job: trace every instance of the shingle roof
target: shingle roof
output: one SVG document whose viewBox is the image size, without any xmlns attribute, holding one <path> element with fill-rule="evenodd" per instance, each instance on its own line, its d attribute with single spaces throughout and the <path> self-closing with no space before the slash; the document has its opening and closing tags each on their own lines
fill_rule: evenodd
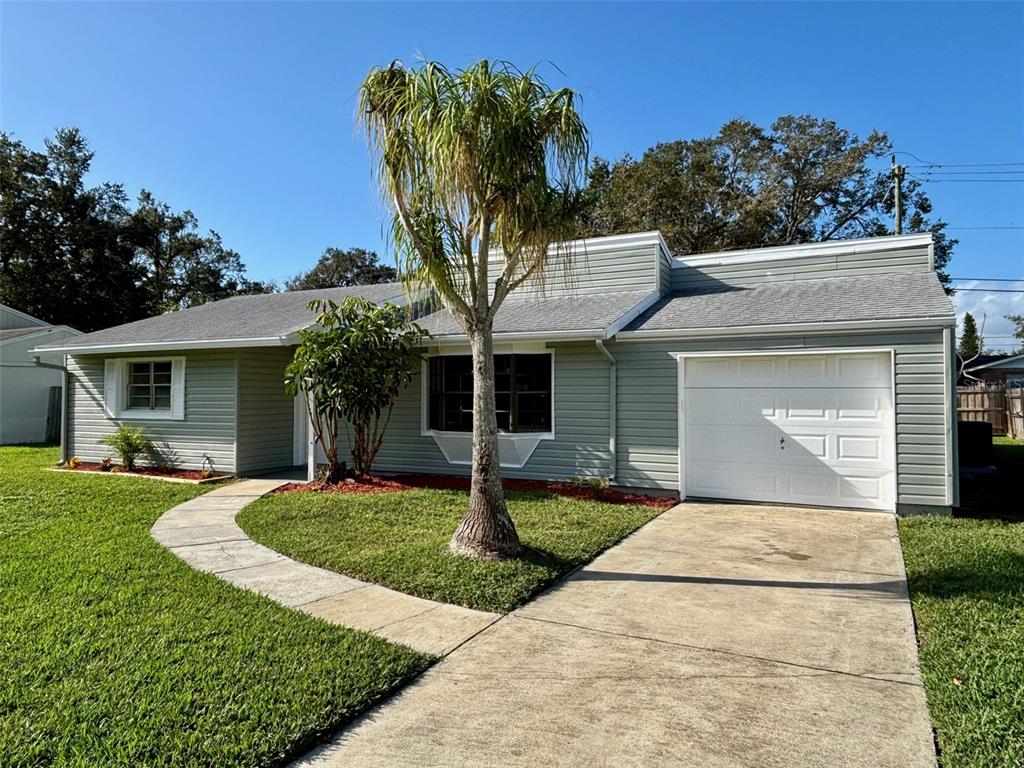
<svg viewBox="0 0 1024 768">
<path fill-rule="evenodd" d="M 886 274 L 769 282 L 738 286 L 724 284 L 715 288 L 666 296 L 628 325 L 626 331 L 698 330 L 742 326 L 767 326 L 802 323 L 923 318 L 953 320 L 953 307 L 934 272 Z"/>
<path fill-rule="evenodd" d="M 502 304 L 495 317 L 493 331 L 496 337 L 503 335 L 543 333 L 554 336 L 570 334 L 602 336 L 605 330 L 627 315 L 651 295 L 653 291 L 627 291 L 594 294 L 522 299 L 511 297 Z M 448 311 L 442 310 L 416 321 L 436 338 L 460 337 L 465 334 Z"/>
<path fill-rule="evenodd" d="M 360 296 L 375 302 L 393 301 L 404 304 L 404 286 L 398 283 L 383 284 L 243 296 L 238 296 L 105 329 L 66 340 L 52 346 L 57 349 L 122 345 L 167 344 L 177 342 L 221 341 L 281 338 L 309 324 L 315 317 L 306 307 L 312 299 L 322 298 L 340 301 L 349 296 Z"/>
</svg>

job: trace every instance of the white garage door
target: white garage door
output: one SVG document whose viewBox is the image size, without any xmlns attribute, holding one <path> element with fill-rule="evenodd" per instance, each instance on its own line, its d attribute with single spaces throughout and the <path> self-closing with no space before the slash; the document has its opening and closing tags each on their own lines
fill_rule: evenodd
<svg viewBox="0 0 1024 768">
<path fill-rule="evenodd" d="M 895 446 L 890 353 L 861 353 L 682 358 L 684 439 L 681 448 L 686 496 L 890 510 L 895 506 Z"/>
</svg>

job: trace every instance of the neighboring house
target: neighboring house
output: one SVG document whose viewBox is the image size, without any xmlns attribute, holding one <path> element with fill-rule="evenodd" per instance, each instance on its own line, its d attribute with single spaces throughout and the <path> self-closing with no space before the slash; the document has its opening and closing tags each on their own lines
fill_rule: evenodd
<svg viewBox="0 0 1024 768">
<path fill-rule="evenodd" d="M 963 376 L 961 384 L 969 386 L 981 382 L 991 385 L 1002 385 L 1012 387 L 1024 387 L 1024 354 L 1004 355 L 982 356 L 969 364 L 964 372 L 970 376 Z"/>
<path fill-rule="evenodd" d="M 930 234 L 811 244 L 672 258 L 658 232 L 590 239 L 576 244 L 573 269 L 545 275 L 541 287 L 524 287 L 506 301 L 494 320 L 500 453 L 506 476 L 543 479 L 605 477 L 616 485 L 702 497 L 890 510 L 947 510 L 957 502 L 954 378 L 953 309 L 934 272 Z M 303 305 L 312 297 L 357 294 L 376 301 L 403 300 L 399 285 L 235 298 L 87 335 L 50 348 L 67 353 L 72 384 L 68 450 L 92 461 L 106 453 L 96 441 L 122 420 L 142 424 L 182 465 L 197 467 L 207 455 L 219 470 L 246 474 L 283 465 L 307 465 L 308 431 L 303 411 L 282 393 L 282 373 L 299 328 L 314 321 Z M 466 339 L 446 311 L 419 318 L 431 334 L 420 372 L 396 404 L 375 472 L 468 473 L 472 383 Z"/>
<path fill-rule="evenodd" d="M 79 331 L 64 325 L 53 325 L 0 303 L 0 444 L 25 443 L 40 443 L 45 441 L 50 388 L 63 384 L 61 371 L 37 366 L 30 350 L 36 346 L 61 342 L 70 337 L 80 335 Z M 61 363 L 62 357 L 58 354 L 43 356 L 43 362 Z"/>
</svg>

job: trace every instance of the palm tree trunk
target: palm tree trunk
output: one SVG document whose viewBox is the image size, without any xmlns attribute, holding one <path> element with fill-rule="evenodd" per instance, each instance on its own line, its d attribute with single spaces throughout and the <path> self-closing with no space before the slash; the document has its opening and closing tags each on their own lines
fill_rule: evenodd
<svg viewBox="0 0 1024 768">
<path fill-rule="evenodd" d="M 450 548 L 453 553 L 479 560 L 494 560 L 512 557 L 520 553 L 522 549 L 514 524 L 507 511 L 501 481 L 495 405 L 493 342 L 489 328 L 470 335 L 474 376 L 472 470 L 469 507 L 450 543 Z"/>
</svg>

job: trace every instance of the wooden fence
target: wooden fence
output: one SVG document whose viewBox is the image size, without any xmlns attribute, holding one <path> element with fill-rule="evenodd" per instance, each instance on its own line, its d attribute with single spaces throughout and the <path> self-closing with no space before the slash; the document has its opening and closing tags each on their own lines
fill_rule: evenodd
<svg viewBox="0 0 1024 768">
<path fill-rule="evenodd" d="M 995 386 L 985 386 L 957 387 L 957 404 L 960 421 L 980 421 L 992 423 L 993 435 L 1008 435 L 1017 439 L 1024 439 L 1024 388 L 1007 388 L 1001 385 Z"/>
</svg>

